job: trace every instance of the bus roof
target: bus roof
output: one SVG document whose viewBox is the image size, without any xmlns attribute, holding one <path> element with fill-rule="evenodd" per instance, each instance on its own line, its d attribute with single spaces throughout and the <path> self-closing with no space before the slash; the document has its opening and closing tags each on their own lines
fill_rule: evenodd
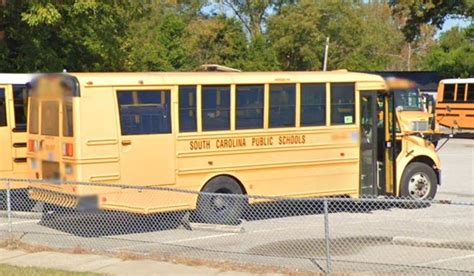
<svg viewBox="0 0 474 276">
<path fill-rule="evenodd" d="M 0 73 L 0 84 L 25 84 L 30 81 L 35 77 L 39 75 L 37 74 L 30 74 L 12 73 Z"/>
<path fill-rule="evenodd" d="M 177 84 L 181 85 L 204 84 L 219 84 L 240 83 L 244 84 L 269 83 L 280 83 L 303 82 L 311 83 L 324 82 L 384 82 L 383 78 L 377 75 L 361 73 L 334 71 L 326 72 L 153 72 L 131 73 L 66 73 L 76 77 L 81 85 L 94 86 L 107 86 L 111 85 L 123 86 L 140 84 L 141 85 L 173 85 Z"/>
<path fill-rule="evenodd" d="M 448 84 L 467 83 L 474 83 L 474 78 L 463 78 L 465 79 L 460 78 L 458 79 L 444 79 L 440 81 L 441 83 Z"/>
</svg>

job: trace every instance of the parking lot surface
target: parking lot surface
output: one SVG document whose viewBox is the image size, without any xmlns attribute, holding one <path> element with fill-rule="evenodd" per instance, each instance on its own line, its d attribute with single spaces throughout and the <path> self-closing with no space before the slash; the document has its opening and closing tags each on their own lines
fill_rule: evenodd
<svg viewBox="0 0 474 276">
<path fill-rule="evenodd" d="M 162 259 L 191 259 L 227 261 L 272 267 L 280 267 L 301 271 L 325 272 L 328 268 L 327 250 L 331 253 L 329 267 L 334 272 L 445 273 L 470 274 L 474 273 L 474 179 L 474 140 L 451 140 L 439 152 L 442 163 L 442 182 L 436 198 L 448 202 L 413 208 L 408 208 L 389 202 L 381 203 L 348 201 L 331 203 L 327 230 L 324 223 L 325 219 L 320 202 L 273 203 L 254 206 L 240 225 L 224 227 L 212 227 L 195 224 L 182 223 L 187 214 L 169 214 L 153 216 L 135 216 L 117 213 L 62 213 L 44 217 L 33 214 L 15 214 L 11 224 L 13 236 L 25 243 L 56 248 L 79 248 L 99 252 L 103 251 L 120 254 L 132 252 Z M 10 238 L 6 215 L 0 215 L 0 239 Z M 330 248 L 327 247 L 326 236 L 330 236 Z"/>
</svg>

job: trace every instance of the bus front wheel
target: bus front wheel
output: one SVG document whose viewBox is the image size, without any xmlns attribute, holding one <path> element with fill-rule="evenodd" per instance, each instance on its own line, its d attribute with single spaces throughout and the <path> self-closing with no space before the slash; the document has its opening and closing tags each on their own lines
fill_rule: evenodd
<svg viewBox="0 0 474 276">
<path fill-rule="evenodd" d="M 424 163 L 418 162 L 413 162 L 407 166 L 403 174 L 402 179 L 400 194 L 403 198 L 409 199 L 422 200 L 428 200 L 433 199 L 436 193 L 437 189 L 437 178 L 434 170 L 428 165 Z"/>
<path fill-rule="evenodd" d="M 246 198 L 243 194 L 243 191 L 237 181 L 230 177 L 224 176 L 218 176 L 209 181 L 205 186 L 199 195 L 197 205 L 196 215 L 199 220 L 205 223 L 216 224 L 227 224 L 236 225 L 240 223 L 240 219 L 243 211 L 248 202 Z"/>
</svg>

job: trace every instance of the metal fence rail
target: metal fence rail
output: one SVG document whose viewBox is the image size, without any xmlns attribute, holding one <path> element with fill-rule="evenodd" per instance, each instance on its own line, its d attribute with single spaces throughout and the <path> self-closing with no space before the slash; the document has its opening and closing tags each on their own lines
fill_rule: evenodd
<svg viewBox="0 0 474 276">
<path fill-rule="evenodd" d="M 81 252 L 93 252 L 125 256 L 132 254 L 138 256 L 189 263 L 220 265 L 236 265 L 240 268 L 267 271 L 336 273 L 439 274 L 474 274 L 474 202 L 456 202 L 438 201 L 424 202 L 384 198 L 365 198 L 361 199 L 339 198 L 298 199 L 292 198 L 243 196 L 224 194 L 219 195 L 167 188 L 120 185 L 120 188 L 111 188 L 111 192 L 120 193 L 124 202 L 137 196 L 150 202 L 167 199 L 171 205 L 179 206 L 180 198 L 184 201 L 191 197 L 210 208 L 200 212 L 188 210 L 162 212 L 143 215 L 126 212 L 68 209 L 42 204 L 29 204 L 24 195 L 8 188 L 0 194 L 0 243 L 5 244 Z M 73 183 L 81 187 L 105 186 L 97 183 Z M 229 206 L 240 206 L 238 216 L 228 210 Z M 30 180 L 11 180 L 2 180 L 9 187 L 9 182 Z M 72 183 L 58 183 L 54 185 L 67 185 Z"/>
</svg>

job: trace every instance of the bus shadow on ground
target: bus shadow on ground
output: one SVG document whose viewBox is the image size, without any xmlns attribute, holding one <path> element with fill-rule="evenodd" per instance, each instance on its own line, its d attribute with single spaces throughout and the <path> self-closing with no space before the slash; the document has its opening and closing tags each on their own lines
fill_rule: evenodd
<svg viewBox="0 0 474 276">
<path fill-rule="evenodd" d="M 140 215 L 117 212 L 91 211 L 85 211 L 66 210 L 59 212 L 55 212 L 51 214 L 43 214 L 40 225 L 57 230 L 78 236 L 87 237 L 97 237 L 123 235 L 138 233 L 143 233 L 163 231 L 178 228 L 181 224 L 181 220 L 185 213 L 183 212 L 174 212 L 151 215 Z"/>
<path fill-rule="evenodd" d="M 82 212 L 71 210 L 64 209 L 49 214 L 44 214 L 40 222 L 40 225 L 77 236 L 88 237 L 98 237 L 124 235 L 142 233 L 156 232 L 176 229 L 182 227 L 186 228 L 186 224 L 183 219 L 188 212 L 172 212 L 150 215 L 140 215 L 118 212 L 92 211 L 86 212 Z M 241 218 L 246 221 L 254 221 L 324 214 L 324 204 L 322 200 L 316 200 L 288 200 L 268 202 L 249 205 L 244 209 Z M 378 201 L 372 202 L 332 199 L 327 203 L 328 212 L 332 214 L 337 213 L 370 213 L 377 210 L 390 210 L 396 208 L 420 208 L 427 207 L 427 203 L 420 207 L 420 204 L 400 205 L 400 203 L 385 201 Z M 191 222 L 199 222 L 191 211 Z"/>
<path fill-rule="evenodd" d="M 298 216 L 317 215 L 324 214 L 324 200 L 316 200 L 297 200 L 279 201 L 256 204 L 248 207 L 242 218 L 248 221 L 281 218 Z M 429 207 L 426 203 L 422 204 L 393 202 L 389 201 L 363 201 L 349 200 L 345 198 L 340 200 L 336 199 L 330 199 L 327 204 L 328 213 L 370 213 L 379 210 L 390 210 L 396 208 L 413 209 Z"/>
</svg>

